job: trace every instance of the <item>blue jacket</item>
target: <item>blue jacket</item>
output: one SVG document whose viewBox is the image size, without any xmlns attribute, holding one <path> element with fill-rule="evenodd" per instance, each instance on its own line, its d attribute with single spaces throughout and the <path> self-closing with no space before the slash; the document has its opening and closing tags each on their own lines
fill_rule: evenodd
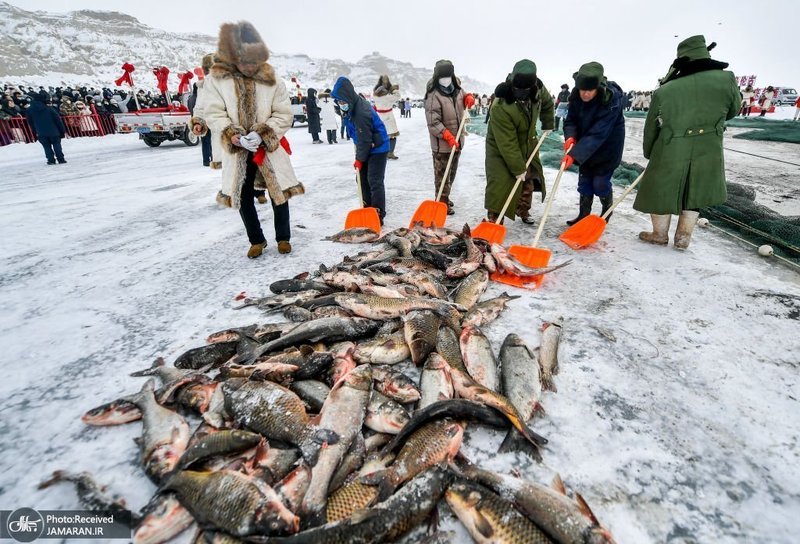
<svg viewBox="0 0 800 544">
<path fill-rule="evenodd" d="M 34 100 L 26 112 L 26 116 L 31 127 L 37 136 L 46 137 L 64 137 L 66 132 L 65 126 L 59 114 L 53 108 L 38 100 Z"/>
<path fill-rule="evenodd" d="M 349 110 L 343 113 L 343 122 L 348 134 L 353 140 L 356 146 L 356 159 L 362 162 L 366 162 L 371 154 L 388 153 L 390 146 L 388 135 L 384 124 L 378 114 L 366 100 L 358 95 L 349 79 L 340 76 L 336 82 L 330 95 L 335 99 L 349 104 Z"/>
<path fill-rule="evenodd" d="M 573 137 L 577 142 L 570 154 L 580 166 L 580 173 L 588 175 L 602 175 L 611 174 L 620 164 L 623 152 L 625 133 L 623 110 L 623 92 L 615 82 L 609 81 L 599 91 L 596 97 L 588 102 L 582 102 L 577 89 L 573 90 L 570 96 L 568 113 L 564 123 L 564 140 Z"/>
</svg>

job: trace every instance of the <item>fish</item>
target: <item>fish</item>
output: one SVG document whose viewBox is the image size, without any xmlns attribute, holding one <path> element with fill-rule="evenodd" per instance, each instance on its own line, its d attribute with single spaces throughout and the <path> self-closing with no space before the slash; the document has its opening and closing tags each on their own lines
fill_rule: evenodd
<svg viewBox="0 0 800 544">
<path fill-rule="evenodd" d="M 488 287 L 489 281 L 489 273 L 484 269 L 481 268 L 473 272 L 463 279 L 453 292 L 451 296 L 453 301 L 467 309 L 468 311 L 474 307 Z"/>
<path fill-rule="evenodd" d="M 229 328 L 209 334 L 206 339 L 206 343 L 231 342 L 237 342 L 244 338 L 248 337 L 252 338 L 258 326 L 257 324 L 250 325 L 236 328 Z"/>
<path fill-rule="evenodd" d="M 326 513 L 326 523 L 332 523 L 343 520 L 349 519 L 355 511 L 367 508 L 375 502 L 378 497 L 378 487 L 365 484 L 356 479 L 346 483 L 342 486 L 334 491 L 329 498 Z"/>
<path fill-rule="evenodd" d="M 445 464 L 453 460 L 460 449 L 463 437 L 464 427 L 462 423 L 448 419 L 441 419 L 432 421 L 422 426 L 410 436 L 400 450 L 394 462 L 385 469 L 361 476 L 361 481 L 367 484 L 379 486 L 379 498 L 384 501 L 397 487 L 413 478 L 422 472 L 432 467 Z"/>
<path fill-rule="evenodd" d="M 425 272 L 411 271 L 400 275 L 398 279 L 404 283 L 417 286 L 424 293 L 432 297 L 443 300 L 447 298 L 447 292 L 440 282 L 430 274 Z"/>
<path fill-rule="evenodd" d="M 375 332 L 381 324 L 375 321 L 358 317 L 352 318 L 330 317 L 317 319 L 297 325 L 294 329 L 246 354 L 241 355 L 235 362 L 239 363 L 252 361 L 265 354 L 310 342 L 317 342 L 321 341 L 332 342 L 343 340 L 354 340 L 369 336 Z"/>
<path fill-rule="evenodd" d="M 294 512 L 298 511 L 301 506 L 301 502 L 307 491 L 310 485 L 312 476 L 312 470 L 307 464 L 301 463 L 278 483 L 274 488 L 274 490 L 280 498 L 282 503 L 286 506 L 289 511 Z"/>
<path fill-rule="evenodd" d="M 326 307 L 322 307 L 316 308 L 312 311 L 312 315 L 313 319 L 317 319 L 330 317 L 347 318 L 354 317 L 351 313 L 341 308 L 334 306 L 328 306 Z"/>
<path fill-rule="evenodd" d="M 235 356 L 240 341 L 236 341 L 220 342 L 209 344 L 188 350 L 179 356 L 175 361 L 173 367 L 180 369 L 191 369 L 195 370 L 203 368 L 214 368 L 220 366 Z"/>
<path fill-rule="evenodd" d="M 301 504 L 299 511 L 305 524 L 323 524 L 325 517 L 324 510 L 327 499 L 329 485 L 337 467 L 347 452 L 352 442 L 360 431 L 363 424 L 371 393 L 372 371 L 370 365 L 362 365 L 348 373 L 333 387 L 323 406 L 319 423 L 319 428 L 339 437 L 335 444 L 328 444 L 321 450 L 317 461 L 313 465 L 310 484 Z"/>
<path fill-rule="evenodd" d="M 541 369 L 541 377 L 543 389 L 557 393 L 557 389 L 552 377 L 558 374 L 559 370 L 558 357 L 558 351 L 562 328 L 561 320 L 553 322 L 544 322 L 541 329 L 542 335 L 539 351 L 539 362 Z"/>
<path fill-rule="evenodd" d="M 432 312 L 427 310 L 414 310 L 409 312 L 403 317 L 405 342 L 410 349 L 412 362 L 418 366 L 422 364 L 430 353 L 435 349 L 438 330 L 441 322 L 440 318 Z"/>
<path fill-rule="evenodd" d="M 408 359 L 411 355 L 410 349 L 405 339 L 404 330 L 386 335 L 376 336 L 375 338 L 358 342 L 353 353 L 354 359 L 359 363 L 370 363 L 380 365 L 390 365 L 398 363 Z"/>
<path fill-rule="evenodd" d="M 254 447 L 260 442 L 262 438 L 260 434 L 242 430 L 220 430 L 220 431 L 209 434 L 199 440 L 191 446 L 186 449 L 178 464 L 181 469 L 185 469 L 189 467 L 194 463 L 212 456 L 221 455 L 243 451 Z"/>
<path fill-rule="evenodd" d="M 241 537 L 258 534 L 296 533 L 299 528 L 299 519 L 282 502 L 279 496 L 271 487 L 259 480 L 238 472 L 225 470 L 214 472 L 199 472 L 183 470 L 173 475 L 161 489 L 174 491 L 181 502 L 201 525 L 212 525 L 234 536 Z"/>
<path fill-rule="evenodd" d="M 407 410 L 400 404 L 376 391 L 373 391 L 368 405 L 364 422 L 364 426 L 372 430 L 380 433 L 395 434 L 401 430 L 408 421 L 410 416 Z"/>
<path fill-rule="evenodd" d="M 284 308 L 283 313 L 284 317 L 290 321 L 295 322 L 302 322 L 309 321 L 313 319 L 313 315 L 311 311 L 302 307 L 294 305 L 289 305 Z"/>
<path fill-rule="evenodd" d="M 142 519 L 133 532 L 132 538 L 133 544 L 160 544 L 171 540 L 179 535 L 194 523 L 194 519 L 190 512 L 181 504 L 174 493 L 158 493 L 142 510 Z"/>
<path fill-rule="evenodd" d="M 339 488 L 346 481 L 350 478 L 351 474 L 361 468 L 367 455 L 366 448 L 366 442 L 362 433 L 357 432 L 347 452 L 340 463 L 330 482 L 328 489 L 329 494 Z"/>
<path fill-rule="evenodd" d="M 404 233 L 395 231 L 388 234 L 379 240 L 382 241 L 397 249 L 401 257 L 412 257 L 412 250 L 415 249 L 414 245 L 411 240 L 400 234 L 406 234 Z"/>
<path fill-rule="evenodd" d="M 479 328 L 471 326 L 463 328 L 460 337 L 460 346 L 464 363 L 469 374 L 476 382 L 493 391 L 498 391 L 499 381 L 497 362 L 489 341 Z"/>
<path fill-rule="evenodd" d="M 337 294 L 333 296 L 338 305 L 360 317 L 375 320 L 383 320 L 401 317 L 413 310 L 431 310 L 435 312 L 447 314 L 449 306 L 447 302 L 418 297 L 410 297 L 402 299 L 388 298 L 362 294 Z"/>
<path fill-rule="evenodd" d="M 307 279 L 307 274 L 302 274 L 302 278 L 298 277 L 291 279 L 279 280 L 271 283 L 269 289 L 272 293 L 277 294 L 314 290 L 324 293 L 331 292 L 331 287 L 324 283 L 316 280 L 311 280 Z"/>
<path fill-rule="evenodd" d="M 313 380 L 301 380 L 294 381 L 290 384 L 289 388 L 301 398 L 304 403 L 312 412 L 317 413 L 320 411 L 325 400 L 330 392 L 330 388 L 321 381 Z"/>
<path fill-rule="evenodd" d="M 129 523 L 133 526 L 139 525 L 141 518 L 135 513 L 131 513 L 124 498 L 117 496 L 111 496 L 106 493 L 107 487 L 97 483 L 92 475 L 88 472 L 72 473 L 62 470 L 57 470 L 52 473 L 51 477 L 39 484 L 36 489 L 44 489 L 61 482 L 69 482 L 75 485 L 79 501 L 83 508 L 92 512 L 112 512 L 117 515 L 124 514 L 119 518 L 125 520 L 125 515 L 130 514 Z"/>
<path fill-rule="evenodd" d="M 415 297 L 420 295 L 418 290 L 411 286 L 397 284 L 390 286 L 384 286 L 371 283 L 360 287 L 361 293 L 378 296 L 386 298 L 391 298 L 402 299 L 408 297 Z"/>
<path fill-rule="evenodd" d="M 312 465 L 316 462 L 318 452 L 324 443 L 332 444 L 338 441 L 337 434 L 324 429 L 317 429 L 311 425 L 301 399 L 288 389 L 272 382 L 247 382 L 234 384 L 229 379 L 221 386 L 224 392 L 225 410 L 239 423 L 267 437 L 293 445 L 299 448 L 304 459 Z"/>
<path fill-rule="evenodd" d="M 239 310 L 247 307 L 254 306 L 260 309 L 269 311 L 283 308 L 290 305 L 300 304 L 311 300 L 325 293 L 314 289 L 304 290 L 305 291 L 289 292 L 263 297 L 243 297 L 241 305 L 231 308 L 234 310 Z M 324 292 L 330 292 L 329 288 Z"/>
<path fill-rule="evenodd" d="M 537 353 L 532 351 L 518 335 L 512 333 L 505 338 L 500 352 L 502 393 L 516 409 L 525 422 L 529 422 L 536 413 L 544 413 L 541 403 L 542 389 Z M 507 435 L 500 447 L 499 452 L 516 451 L 523 451 L 528 452 L 528 444 L 521 435 L 512 429 Z"/>
<path fill-rule="evenodd" d="M 156 483 L 160 483 L 163 478 L 175 469 L 188 444 L 190 434 L 188 425 L 182 416 L 164 407 L 157 403 L 154 394 L 154 381 L 152 378 L 147 381 L 139 392 L 124 399 L 134 404 L 143 412 L 143 434 L 141 440 L 141 461 L 148 476 Z"/>
<path fill-rule="evenodd" d="M 452 510 L 476 542 L 490 542 L 500 544 L 550 544 L 554 542 L 532 522 L 514 508 L 514 504 L 503 499 L 494 493 L 468 480 L 456 480 L 445 492 L 445 499 Z"/>
<path fill-rule="evenodd" d="M 362 286 L 366 286 L 370 284 L 370 277 L 366 274 L 355 268 L 347 270 L 334 269 L 319 276 L 325 284 L 340 289 L 348 291 L 358 291 Z"/>
<path fill-rule="evenodd" d="M 322 240 L 342 243 L 357 244 L 374 242 L 381 236 L 373 230 L 368 228 L 349 228 L 341 231 L 331 236 L 325 238 Z"/>
<path fill-rule="evenodd" d="M 122 399 L 117 399 L 89 410 L 81 417 L 82 422 L 87 425 L 94 426 L 111 426 L 124 424 L 142 419 L 142 412 L 136 405 L 129 401 Z"/>
<path fill-rule="evenodd" d="M 293 448 L 287 449 L 270 446 L 265 439 L 256 447 L 256 449 L 250 463 L 253 468 L 252 473 L 258 476 L 268 484 L 278 483 L 288 475 L 298 463 L 301 457 L 297 451 Z"/>
<path fill-rule="evenodd" d="M 257 326 L 252 335 L 254 339 L 260 342 L 268 342 L 276 339 L 292 330 L 298 326 L 298 324 L 294 322 L 285 322 L 281 323 L 263 324 Z"/>
<path fill-rule="evenodd" d="M 422 409 L 438 401 L 452 399 L 454 394 L 452 380 L 450 373 L 450 366 L 442 356 L 433 351 L 429 356 L 423 368 L 420 378 L 420 393 L 421 397 L 417 406 L 417 410 Z"/>
<path fill-rule="evenodd" d="M 461 238 L 465 244 L 465 255 L 463 259 L 455 262 L 446 269 L 445 274 L 448 278 L 456 279 L 459 278 L 464 278 L 479 269 L 483 261 L 483 254 L 477 247 L 472 239 L 469 225 L 465 224 L 462 231 Z"/>
<path fill-rule="evenodd" d="M 459 339 L 453 328 L 445 326 L 439 328 L 437 335 L 436 349 L 435 351 L 445 359 L 451 367 L 462 371 L 466 373 L 467 370 L 463 360 Z"/>
<path fill-rule="evenodd" d="M 334 358 L 333 362 L 330 369 L 330 382 L 333 387 L 356 367 L 356 363 L 353 357 L 353 352 L 355 348 L 355 344 L 351 342 L 341 342 L 331 348 Z"/>
<path fill-rule="evenodd" d="M 521 298 L 518 296 L 511 296 L 506 293 L 502 293 L 499 297 L 480 302 L 470 308 L 461 323 L 462 327 L 466 327 L 470 326 L 481 327 L 495 320 L 506 308 L 509 301 Z"/>
<path fill-rule="evenodd" d="M 491 244 L 491 251 L 493 258 L 494 256 L 498 268 L 504 272 L 525 278 L 537 276 L 552 272 L 571 264 L 572 258 L 566 261 L 557 265 L 538 268 L 531 268 L 519 262 L 501 246 L 498 244 Z"/>
<path fill-rule="evenodd" d="M 610 532 L 601 525 L 581 495 L 575 492 L 576 501 L 569 499 L 565 493 L 560 477 L 556 476 L 554 483 L 555 489 L 536 483 L 482 469 L 471 464 L 461 469 L 464 476 L 490 489 L 506 500 L 512 501 L 521 512 L 534 523 L 554 541 L 566 544 L 614 544 L 614 539 Z"/>
<path fill-rule="evenodd" d="M 404 374 L 387 366 L 372 366 L 372 374 L 375 390 L 381 393 L 391 399 L 401 404 L 415 402 L 420 399 L 420 394 L 413 381 Z"/>
<path fill-rule="evenodd" d="M 452 259 L 446 255 L 431 247 L 418 247 L 414 252 L 413 256 L 429 264 L 439 270 L 446 270 L 452 263 Z"/>
</svg>

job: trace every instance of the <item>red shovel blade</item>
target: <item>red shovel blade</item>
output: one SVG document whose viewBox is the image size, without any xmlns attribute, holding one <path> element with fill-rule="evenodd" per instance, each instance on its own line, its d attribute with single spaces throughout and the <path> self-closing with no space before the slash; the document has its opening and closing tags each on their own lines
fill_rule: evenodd
<svg viewBox="0 0 800 544">
<path fill-rule="evenodd" d="M 447 214 L 447 203 L 430 200 L 426 200 L 421 203 L 412 218 L 409 225 L 409 229 L 413 229 L 416 224 L 421 223 L 423 227 L 434 228 L 440 228 L 445 225 Z"/>
<path fill-rule="evenodd" d="M 346 218 L 345 225 L 345 229 L 360 228 L 366 228 L 380 234 L 381 228 L 380 219 L 376 208 L 359 208 L 349 212 Z"/>
<path fill-rule="evenodd" d="M 490 244 L 502 244 L 506 234 L 506 226 L 492 222 L 483 221 L 472 230 L 472 238 L 479 238 L 485 240 Z"/>
<path fill-rule="evenodd" d="M 508 253 L 521 263 L 528 267 L 535 268 L 540 268 L 548 266 L 552 254 L 550 250 L 525 246 L 514 245 L 509 248 Z M 521 277 L 513 274 L 498 272 L 491 274 L 490 278 L 494 281 L 517 287 L 523 288 L 540 287 L 543 281 L 544 275 L 528 277 Z"/>
<path fill-rule="evenodd" d="M 596 215 L 589 215 L 573 225 L 563 232 L 559 237 L 560 240 L 573 249 L 579 249 L 584 248 L 598 241 L 602 235 L 607 225 L 606 221 Z"/>
</svg>

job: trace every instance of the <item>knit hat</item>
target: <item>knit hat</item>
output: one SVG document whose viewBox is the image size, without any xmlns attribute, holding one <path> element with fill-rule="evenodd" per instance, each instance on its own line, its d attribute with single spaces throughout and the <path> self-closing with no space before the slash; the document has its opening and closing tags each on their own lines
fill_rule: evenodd
<svg viewBox="0 0 800 544">
<path fill-rule="evenodd" d="M 535 85 L 537 78 L 537 68 L 534 62 L 528 59 L 524 59 L 517 62 L 514 66 L 511 74 L 510 75 L 510 79 L 513 86 L 522 89 L 527 89 L 531 88 Z"/>
<path fill-rule="evenodd" d="M 695 35 L 684 40 L 678 44 L 677 51 L 677 58 L 686 57 L 692 60 L 705 59 L 711 58 L 705 39 L 703 35 Z"/>
<path fill-rule="evenodd" d="M 573 77 L 579 90 L 593 90 L 599 88 L 604 81 L 603 66 L 599 63 L 594 61 L 582 65 L 578 71 L 573 74 Z"/>
<path fill-rule="evenodd" d="M 434 79 L 446 77 L 454 77 L 454 67 L 451 61 L 443 59 L 436 62 L 434 70 Z"/>
<path fill-rule="evenodd" d="M 221 61 L 230 64 L 263 64 L 269 59 L 269 52 L 259 33 L 251 23 L 245 21 L 237 23 L 225 23 L 220 28 L 217 58 Z"/>
<path fill-rule="evenodd" d="M 567 84 L 562 84 L 561 86 L 561 90 L 562 89 L 568 90 L 569 89 L 569 85 Z"/>
</svg>

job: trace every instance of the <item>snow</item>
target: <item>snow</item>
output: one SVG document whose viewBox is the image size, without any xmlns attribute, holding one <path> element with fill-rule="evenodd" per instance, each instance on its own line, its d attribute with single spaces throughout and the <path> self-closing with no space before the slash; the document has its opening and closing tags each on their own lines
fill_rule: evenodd
<svg viewBox="0 0 800 544">
<path fill-rule="evenodd" d="M 532 480 L 547 483 L 557 471 L 568 485 L 581 493 L 620 542 L 794 542 L 799 528 L 800 495 L 798 394 L 800 286 L 796 273 L 711 230 L 698 229 L 688 252 L 642 244 L 636 236 L 650 221 L 630 208 L 631 198 L 616 211 L 602 239 L 594 247 L 575 253 L 556 239 L 577 209 L 576 175 L 566 173 L 540 244 L 552 250 L 554 264 L 573 257 L 573 264 L 549 276 L 538 291 L 523 292 L 494 323 L 483 328 L 497 353 L 506 334 L 516 332 L 532 347 L 539 345 L 541 323 L 564 317 L 557 393 L 543 393 L 544 416 L 534 423 L 535 430 L 550 439 L 540 466 L 517 454 L 496 454 L 503 433 L 470 426 L 463 451 L 475 461 L 506 473 L 514 466 Z M 0 330 L 7 370 L 0 386 L 0 509 L 79 507 L 70 485 L 37 492 L 35 486 L 55 469 L 88 470 L 139 509 L 156 489 L 141 471 L 133 438 L 141 434 L 140 423 L 114 428 L 88 428 L 78 419 L 87 409 L 140 389 L 142 380 L 127 376 L 162 355 L 171 360 L 216 330 L 267 320 L 255 308 L 233 311 L 235 294 L 264 295 L 270 282 L 332 263 L 363 248 L 321 241 L 342 228 L 346 211 L 356 206 L 350 143 L 313 146 L 304 126 L 289 133 L 294 164 L 308 193 L 291 201 L 294 253 L 278 256 L 268 206 L 259 206 L 269 246 L 259 260 L 246 259 L 247 241 L 237 214 L 214 204 L 221 173 L 202 167 L 200 149 L 170 142 L 152 150 L 130 135 L 65 140 L 66 165 L 47 166 L 38 144 L 0 147 L 3 240 L 0 249 Z M 399 119 L 398 160 L 387 165 L 388 228 L 404 226 L 420 201 L 433 197 L 432 166 L 422 111 L 415 108 L 412 119 Z M 475 225 L 483 215 L 483 138 L 469 136 L 452 196 L 457 214 L 448 218 L 448 226 Z M 509 223 L 506 243 L 531 243 L 536 227 Z M 514 288 L 492 284 L 484 300 Z M 543 207 L 536 201 L 533 212 L 538 219 Z M 556 172 L 545 170 L 551 184 Z"/>
</svg>

